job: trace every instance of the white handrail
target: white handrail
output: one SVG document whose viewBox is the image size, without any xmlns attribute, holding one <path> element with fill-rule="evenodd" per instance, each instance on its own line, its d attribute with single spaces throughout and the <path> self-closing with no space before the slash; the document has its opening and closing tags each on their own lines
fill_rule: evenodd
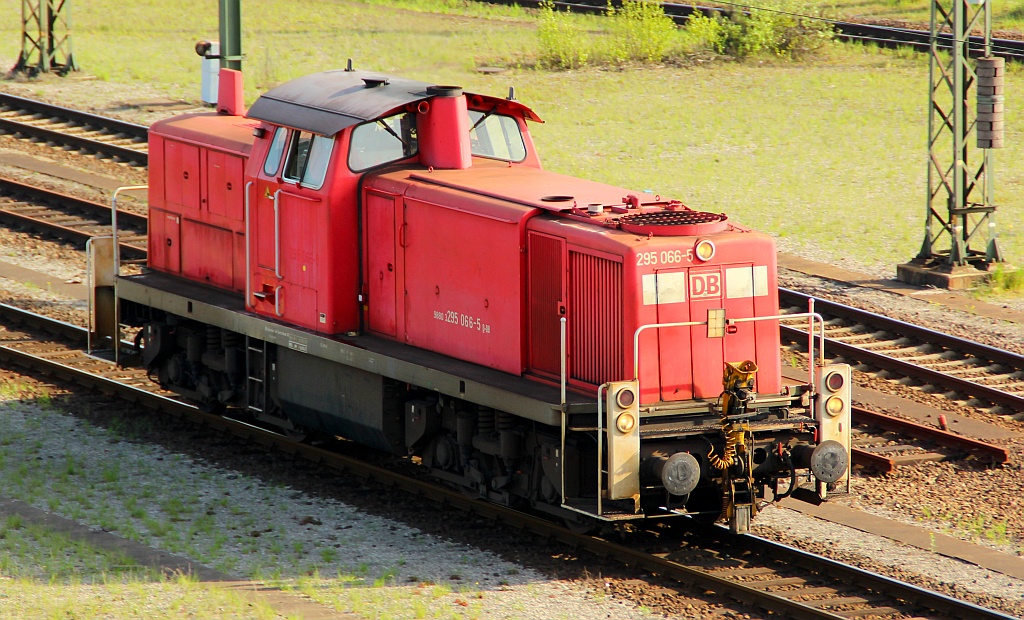
<svg viewBox="0 0 1024 620">
<path fill-rule="evenodd" d="M 248 181 L 245 186 L 244 194 L 245 216 L 245 267 L 246 271 L 245 276 L 245 299 L 244 306 L 247 310 L 252 307 L 251 300 L 251 272 L 250 253 L 251 249 L 250 218 L 250 189 L 254 181 Z"/>
<path fill-rule="evenodd" d="M 602 480 L 603 445 L 604 431 L 603 422 L 604 414 L 603 409 L 604 399 L 601 394 L 609 387 L 610 383 L 604 383 L 597 389 L 597 402 L 598 406 L 597 419 L 597 515 L 601 516 L 603 507 L 602 499 L 603 493 Z M 611 474 L 611 467 L 609 466 L 609 477 Z"/>
<path fill-rule="evenodd" d="M 115 320 L 113 344 L 114 348 L 114 357 L 115 365 L 120 365 L 120 344 L 121 338 L 119 305 L 116 299 L 116 278 L 120 276 L 120 250 L 118 241 L 117 222 L 117 199 L 119 194 L 123 191 L 130 191 L 148 189 L 148 185 L 138 185 L 136 186 L 126 186 L 118 187 L 114 192 L 111 201 L 111 219 L 113 254 L 115 283 L 115 293 L 114 312 Z M 147 237 L 149 232 L 147 227 Z"/>
<path fill-rule="evenodd" d="M 138 185 L 136 186 L 122 186 L 117 188 L 114 192 L 111 201 L 111 222 L 114 251 L 114 258 L 115 276 L 120 276 L 120 252 L 118 243 L 117 220 L 117 203 L 118 195 L 123 191 L 128 191 L 148 189 L 149 185 Z"/>
<path fill-rule="evenodd" d="M 567 398 L 567 320 L 564 316 L 560 318 L 560 335 L 561 357 L 560 361 L 561 383 L 561 406 L 564 412 Z"/>
<path fill-rule="evenodd" d="M 816 313 L 792 314 L 730 319 L 725 320 L 727 325 L 748 322 L 804 318 L 808 318 L 812 327 L 809 331 L 811 334 L 809 356 L 809 385 L 814 386 L 814 374 L 813 325 L 816 320 L 820 326 L 819 345 L 822 364 L 824 359 L 824 322 L 822 316 Z M 654 329 L 708 325 L 708 321 L 699 321 L 697 322 L 681 322 L 645 324 L 635 330 L 633 340 L 633 380 L 639 382 L 639 337 L 642 332 L 649 329 Z"/>
</svg>

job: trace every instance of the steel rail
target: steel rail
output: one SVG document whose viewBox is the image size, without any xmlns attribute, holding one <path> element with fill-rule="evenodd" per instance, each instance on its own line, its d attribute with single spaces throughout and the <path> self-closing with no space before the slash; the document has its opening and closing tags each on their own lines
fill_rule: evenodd
<svg viewBox="0 0 1024 620">
<path fill-rule="evenodd" d="M 1009 461 L 1009 450 L 998 446 L 922 424 L 876 412 L 857 406 L 852 406 L 852 419 L 854 423 L 898 433 L 903 436 L 930 442 L 940 447 L 970 454 L 983 461 L 992 465 L 1002 465 Z M 890 457 L 872 450 L 855 446 L 850 449 L 853 463 L 881 474 L 890 473 L 898 467 L 919 463 L 920 459 L 933 460 L 933 453 L 918 454 Z M 912 450 L 916 447 L 906 446 Z"/>
<path fill-rule="evenodd" d="M 201 412 L 196 407 L 145 389 L 125 384 L 122 380 L 102 376 L 47 357 L 39 357 L 17 349 L 24 341 L 0 344 L 0 358 L 101 391 L 250 440 L 362 478 L 370 478 L 386 486 L 461 509 L 512 527 L 583 549 L 601 556 L 611 556 L 627 565 L 640 567 L 691 586 L 709 590 L 760 609 L 799 619 L 842 618 L 847 616 L 787 599 L 778 594 L 758 589 L 747 583 L 721 577 L 700 569 L 683 565 L 663 555 L 647 553 L 632 547 L 589 536 L 572 533 L 560 525 L 495 504 L 483 503 L 467 497 L 460 491 L 447 489 L 374 465 L 339 452 L 294 442 L 281 435 L 238 420 Z M 792 565 L 811 570 L 830 579 L 842 574 L 840 581 L 869 587 L 901 601 L 908 601 L 958 617 L 1004 619 L 1008 616 L 895 580 L 754 537 L 744 536 L 744 544 L 761 547 L 755 557 L 776 558 L 784 555 L 793 558 Z M 6 305 L 0 304 L 0 315 L 6 321 L 48 331 L 73 342 L 84 342 L 85 329 Z M 126 375 L 124 371 L 110 364 L 111 374 Z M 144 375 L 139 369 L 134 375 Z"/>
<path fill-rule="evenodd" d="M 930 441 L 940 446 L 969 452 L 983 459 L 989 460 L 994 464 L 1003 464 L 1009 461 L 1009 450 L 992 444 L 939 429 L 854 406 L 852 412 L 854 421 Z"/>
<path fill-rule="evenodd" d="M 921 605 L 938 612 L 948 614 L 954 618 L 999 619 L 1013 618 L 1012 616 L 963 601 L 895 579 L 788 546 L 750 534 L 744 534 L 736 537 L 743 543 L 751 543 L 752 548 L 759 553 L 769 552 L 769 556 L 788 558 L 790 563 L 800 566 L 814 566 L 816 570 L 845 582 L 889 593 L 893 596 Z M 721 526 L 715 527 L 724 533 L 729 531 Z"/>
<path fill-rule="evenodd" d="M 857 361 L 931 384 L 940 386 L 1016 412 L 1024 411 L 1024 396 L 1019 395 L 904 361 L 891 356 L 832 339 L 826 338 L 828 349 L 831 355 Z M 1024 357 L 1011 352 L 967 340 L 866 311 L 823 300 L 815 299 L 815 308 L 819 313 L 847 319 L 962 353 L 997 364 L 1020 370 L 1024 368 Z M 809 296 L 789 290 L 780 288 L 780 302 L 794 306 L 805 305 Z M 782 326 L 781 335 L 790 341 L 799 344 L 806 339 L 806 332 L 794 327 Z"/>
<path fill-rule="evenodd" d="M 109 130 L 132 138 L 144 143 L 148 140 L 148 130 L 147 126 L 51 104 L 0 92 L 0 107 L 5 106 L 26 110 L 44 115 L 68 119 L 80 125 L 85 125 Z"/>
<path fill-rule="evenodd" d="M 944 387 L 959 393 L 1018 412 L 1024 411 L 1024 397 L 1020 396 L 927 368 L 922 367 L 885 355 L 840 342 L 826 339 L 830 355 L 864 363 L 880 369 L 889 371 L 930 384 Z M 782 326 L 781 333 L 791 341 L 798 344 L 806 340 L 806 333 L 796 328 Z"/>
<path fill-rule="evenodd" d="M 821 309 L 821 313 L 852 320 L 861 323 L 870 323 L 884 329 L 925 342 L 964 353 L 999 364 L 1024 370 L 1024 357 L 1013 352 L 953 336 L 948 334 L 849 306 L 826 300 L 815 298 L 815 309 Z M 780 304 L 806 307 L 807 301 L 814 296 L 779 287 Z"/>
<path fill-rule="evenodd" d="M 95 221 L 82 223 L 83 227 L 109 227 L 112 213 L 110 206 L 86 200 L 65 194 L 0 177 L 0 198 L 22 199 L 34 203 L 39 203 L 41 207 L 67 213 L 79 212 Z M 35 230 L 53 234 L 58 237 L 83 244 L 96 234 L 76 226 L 68 226 L 6 208 L 4 202 L 0 201 L 0 219 Z M 148 217 L 119 209 L 118 218 L 133 230 L 144 236 L 148 228 Z M 130 260 L 146 259 L 147 254 L 146 247 L 129 243 L 119 243 L 121 255 Z"/>
<path fill-rule="evenodd" d="M 44 118 L 91 128 L 113 138 L 122 136 L 145 144 L 148 134 L 147 127 L 37 101 L 0 93 L 0 106 L 12 110 L 22 110 Z M 102 140 L 69 134 L 59 129 L 49 128 L 13 118 L 0 117 L 0 130 L 71 147 L 112 157 L 118 160 L 142 166 L 148 165 L 148 153 L 144 150 L 117 145 Z"/>
</svg>

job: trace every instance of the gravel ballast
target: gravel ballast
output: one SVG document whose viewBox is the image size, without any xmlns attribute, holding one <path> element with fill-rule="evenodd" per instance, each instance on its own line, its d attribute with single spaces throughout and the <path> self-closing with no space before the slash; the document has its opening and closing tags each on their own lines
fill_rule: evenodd
<svg viewBox="0 0 1024 620">
<path fill-rule="evenodd" d="M 52 407 L 4 398 L 0 403 L 0 494 L 156 548 L 167 550 L 222 571 L 284 585 L 309 587 L 340 610 L 373 608 L 394 617 L 411 617 L 418 605 L 463 617 L 527 618 L 641 618 L 647 615 L 627 602 L 586 598 L 580 586 L 551 580 L 531 569 L 505 560 L 491 553 L 427 534 L 404 523 L 365 513 L 340 500 L 318 497 L 207 464 L 151 444 L 136 443 Z M 18 573 L 32 575 L 33 566 L 18 564 Z M 8 610 L 17 601 L 4 601 Z"/>
</svg>

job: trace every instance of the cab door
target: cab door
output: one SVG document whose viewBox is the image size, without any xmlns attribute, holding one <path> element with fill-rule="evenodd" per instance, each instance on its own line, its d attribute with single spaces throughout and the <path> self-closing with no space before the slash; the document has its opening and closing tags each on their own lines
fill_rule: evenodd
<svg viewBox="0 0 1024 620">
<path fill-rule="evenodd" d="M 693 377 L 691 361 L 691 329 L 687 327 L 657 329 L 658 342 L 661 395 L 662 401 L 674 401 L 687 400 L 693 397 Z M 652 280 L 653 284 L 648 283 L 644 290 L 653 292 L 655 300 L 645 300 L 657 302 L 657 319 L 659 323 L 681 323 L 699 319 L 691 317 L 687 293 L 687 280 L 689 269 L 662 269 L 644 277 Z"/>
<path fill-rule="evenodd" d="M 398 271 L 396 261 L 396 196 L 367 190 L 364 201 L 366 217 L 366 238 L 365 245 L 367 258 L 366 279 L 368 297 L 367 302 L 367 321 L 370 330 L 387 336 L 396 337 L 397 330 Z"/>
</svg>

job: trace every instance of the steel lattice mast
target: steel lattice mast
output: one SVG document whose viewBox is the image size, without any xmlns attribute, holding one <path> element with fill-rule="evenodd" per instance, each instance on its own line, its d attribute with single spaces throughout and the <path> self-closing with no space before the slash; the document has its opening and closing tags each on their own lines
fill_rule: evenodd
<svg viewBox="0 0 1024 620">
<path fill-rule="evenodd" d="M 62 75 L 78 69 L 73 56 L 70 22 L 70 0 L 22 0 L 22 17 L 21 50 L 18 61 L 11 71 L 32 74 L 55 72 Z"/>
<path fill-rule="evenodd" d="M 925 233 L 920 252 L 910 264 L 898 266 L 898 280 L 916 283 L 942 284 L 949 288 L 959 288 L 951 280 L 953 276 L 978 277 L 994 263 L 1003 261 L 997 242 L 993 196 L 993 149 L 1003 147 L 1003 60 L 991 56 L 991 5 L 987 0 L 933 0 L 931 7 L 930 40 L 927 201 Z M 972 88 L 976 89 L 977 104 L 976 113 L 970 114 L 969 95 Z M 972 132 L 982 156 L 970 158 Z M 984 35 L 971 40 L 970 33 L 983 30 Z M 970 60 L 971 54 L 981 57 L 974 68 Z M 948 58 L 942 57 L 949 42 Z"/>
</svg>

